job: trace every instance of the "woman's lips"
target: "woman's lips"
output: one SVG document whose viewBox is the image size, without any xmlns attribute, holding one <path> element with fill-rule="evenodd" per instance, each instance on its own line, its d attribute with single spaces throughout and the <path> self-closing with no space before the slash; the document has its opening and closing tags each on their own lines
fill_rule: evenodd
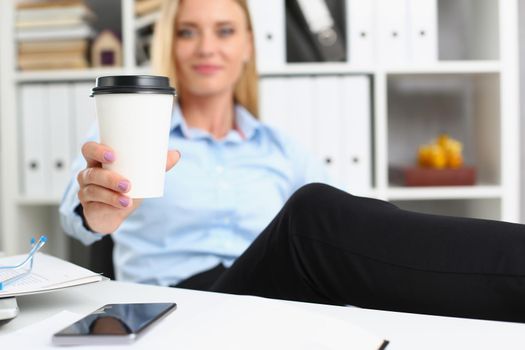
<svg viewBox="0 0 525 350">
<path fill-rule="evenodd" d="M 194 65 L 193 68 L 195 71 L 201 74 L 208 75 L 213 74 L 217 72 L 222 69 L 222 67 L 217 65 L 204 64 L 200 64 L 198 65 Z"/>
</svg>

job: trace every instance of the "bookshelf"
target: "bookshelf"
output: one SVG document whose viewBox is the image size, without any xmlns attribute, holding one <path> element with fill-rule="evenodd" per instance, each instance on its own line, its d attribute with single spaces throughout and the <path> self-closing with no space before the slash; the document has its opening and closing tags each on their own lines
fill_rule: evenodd
<svg viewBox="0 0 525 350">
<path fill-rule="evenodd" d="M 498 219 L 515 222 L 520 220 L 519 193 L 519 126 L 517 22 L 518 0 L 468 0 L 456 1 L 438 0 L 439 7 L 438 26 L 438 58 L 437 62 L 392 64 L 381 62 L 357 64 L 343 62 L 333 63 L 293 63 L 264 68 L 260 73 L 263 80 L 300 77 L 345 76 L 365 76 L 370 79 L 372 112 L 370 119 L 372 143 L 369 152 L 371 163 L 371 186 L 364 192 L 370 196 L 391 201 L 400 207 L 432 213 Z M 0 250 L 10 254 L 22 252 L 30 235 L 46 231 L 56 243 L 50 253 L 64 257 L 68 257 L 68 244 L 60 230 L 57 211 L 59 198 L 26 196 L 21 191 L 19 109 L 17 89 L 23 84 L 65 82 L 89 82 L 102 75 L 147 73 L 149 68 L 137 66 L 135 54 L 136 31 L 152 23 L 155 14 L 135 20 L 133 0 L 121 0 L 119 9 L 124 57 L 123 67 L 106 69 L 66 70 L 23 72 L 15 71 L 14 7 L 11 1 L 0 1 L 0 50 L 2 54 L 0 58 L 0 149 L 1 203 Z M 389 167 L 399 162 L 407 164 L 421 142 L 425 142 L 439 131 L 440 122 L 457 131 L 465 145 L 466 160 L 475 163 L 479 170 L 479 182 L 473 186 L 408 188 L 389 181 Z"/>
</svg>

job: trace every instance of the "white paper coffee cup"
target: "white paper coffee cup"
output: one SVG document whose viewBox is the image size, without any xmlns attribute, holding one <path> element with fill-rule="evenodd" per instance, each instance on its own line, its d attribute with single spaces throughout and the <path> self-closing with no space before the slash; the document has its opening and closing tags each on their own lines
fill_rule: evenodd
<svg viewBox="0 0 525 350">
<path fill-rule="evenodd" d="M 112 148 L 115 155 L 115 161 L 109 164 L 104 164 L 103 167 L 118 173 L 123 176 L 131 182 L 131 190 L 126 194 L 132 198 L 147 198 L 162 197 L 164 193 L 165 174 L 171 119 L 175 90 L 169 86 L 169 78 L 157 76 L 128 76 L 117 76 L 99 77 L 92 94 L 95 98 L 98 123 L 101 143 Z"/>
</svg>

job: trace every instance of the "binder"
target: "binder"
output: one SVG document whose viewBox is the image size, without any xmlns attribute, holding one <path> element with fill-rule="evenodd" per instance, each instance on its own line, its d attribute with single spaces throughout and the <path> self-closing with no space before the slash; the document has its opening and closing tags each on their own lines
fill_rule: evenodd
<svg viewBox="0 0 525 350">
<path fill-rule="evenodd" d="M 341 139 L 341 135 L 342 129 L 340 124 L 341 104 L 341 78 L 336 76 L 322 76 L 314 78 L 314 85 L 313 89 L 315 98 L 313 111 L 314 119 L 314 125 L 316 137 L 316 153 L 326 166 L 329 174 L 334 181 L 335 185 L 342 188 L 342 159 L 341 152 L 342 148 Z"/>
<path fill-rule="evenodd" d="M 260 80 L 259 86 L 260 102 L 260 108 L 261 120 L 270 126 L 286 133 L 290 128 L 290 123 L 287 117 L 287 89 L 286 84 L 287 78 L 283 77 L 265 77 Z"/>
<path fill-rule="evenodd" d="M 286 109 L 287 128 L 286 132 L 300 145 L 307 151 L 314 152 L 316 148 L 313 122 L 314 118 L 313 112 L 314 102 L 316 98 L 313 88 L 313 78 L 305 76 L 294 76 L 286 79 L 285 84 L 285 90 L 282 94 L 286 96 L 285 100 L 287 104 Z"/>
<path fill-rule="evenodd" d="M 22 192 L 25 196 L 32 197 L 44 197 L 49 187 L 46 182 L 49 177 L 50 172 L 45 158 L 48 153 L 47 143 L 45 142 L 47 134 L 46 109 L 47 111 L 46 90 L 44 84 L 24 84 L 19 87 L 20 101 L 21 140 L 23 177 L 22 182 Z"/>
<path fill-rule="evenodd" d="M 375 1 L 371 0 L 347 0 L 346 12 L 347 24 L 348 52 L 347 61 L 353 64 L 362 65 L 374 63 L 375 59 L 374 45 L 376 40 L 375 21 L 374 22 Z"/>
<path fill-rule="evenodd" d="M 313 89 L 313 78 L 304 76 L 298 76 L 294 77 L 267 77 L 262 79 L 260 84 L 261 102 L 261 119 L 266 123 L 282 132 L 307 151 L 314 152 L 316 147 L 314 134 L 313 113 L 313 109 L 315 97 Z"/>
<path fill-rule="evenodd" d="M 378 43 L 378 57 L 380 62 L 387 66 L 398 65 L 408 62 L 408 7 L 407 0 L 376 0 L 376 23 Z"/>
<path fill-rule="evenodd" d="M 283 68 L 286 62 L 285 19 L 285 4 L 284 0 L 274 0 L 270 1 L 264 0 L 249 0 L 248 3 L 252 17 L 252 22 L 254 29 L 254 33 L 256 52 L 256 59 L 259 72 L 266 72 Z"/>
<path fill-rule="evenodd" d="M 93 98 L 89 97 L 93 84 L 92 82 L 76 82 L 71 85 L 72 95 L 72 109 L 73 109 L 71 122 L 72 147 L 70 157 L 71 160 L 80 154 L 82 146 L 86 140 L 89 130 L 94 126 L 96 119 L 95 102 Z"/>
<path fill-rule="evenodd" d="M 409 35 L 410 39 L 410 57 L 413 62 L 422 63 L 434 62 L 438 59 L 437 6 L 437 0 L 409 0 L 410 31 Z"/>
<path fill-rule="evenodd" d="M 371 89 L 370 78 L 367 76 L 346 76 L 342 78 L 342 83 L 341 92 L 343 90 L 340 128 L 343 132 L 342 153 L 342 173 L 344 177 L 343 182 L 345 189 L 353 194 L 366 196 L 370 191 L 372 187 L 371 126 L 372 115 L 371 100 Z"/>
<path fill-rule="evenodd" d="M 316 155 L 325 165 L 334 185 L 346 191 L 363 196 L 370 192 L 372 185 L 371 126 L 371 83 L 369 76 L 347 76 L 325 76 L 311 77 L 307 76 L 281 77 L 265 77 L 260 82 L 261 105 L 261 119 L 280 130 L 292 138 L 308 151 Z"/>
<path fill-rule="evenodd" d="M 48 102 L 47 114 L 48 130 L 49 153 L 46 159 L 49 163 L 50 175 L 50 186 L 48 195 L 54 198 L 61 198 L 69 180 L 71 161 L 71 132 L 70 121 L 72 117 L 71 96 L 69 85 L 66 83 L 54 83 L 48 85 L 46 90 Z"/>
</svg>

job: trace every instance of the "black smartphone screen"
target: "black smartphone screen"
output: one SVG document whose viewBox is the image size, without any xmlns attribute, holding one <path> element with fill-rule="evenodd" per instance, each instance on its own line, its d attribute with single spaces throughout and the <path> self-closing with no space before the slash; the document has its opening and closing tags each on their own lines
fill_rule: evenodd
<svg viewBox="0 0 525 350">
<path fill-rule="evenodd" d="M 176 303 L 126 303 L 124 304 L 108 304 L 95 311 L 56 334 L 56 336 L 75 336 L 98 335 L 105 335 L 124 336 L 134 334 L 138 334 L 151 323 L 165 315 L 176 308 Z"/>
</svg>

